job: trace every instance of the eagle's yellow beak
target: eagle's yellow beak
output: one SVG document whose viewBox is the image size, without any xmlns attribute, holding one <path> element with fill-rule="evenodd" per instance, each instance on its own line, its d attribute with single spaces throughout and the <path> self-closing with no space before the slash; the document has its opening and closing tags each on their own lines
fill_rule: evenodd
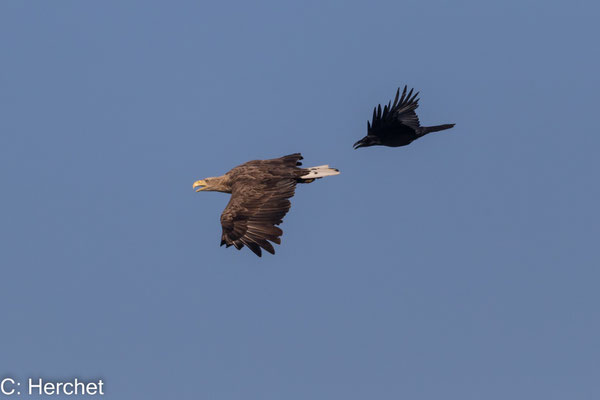
<svg viewBox="0 0 600 400">
<path fill-rule="evenodd" d="M 200 187 L 195 191 L 198 192 L 204 190 L 207 188 L 207 184 L 205 180 L 199 180 L 195 182 L 194 181 L 193 188 L 194 190 L 196 187 Z"/>
</svg>

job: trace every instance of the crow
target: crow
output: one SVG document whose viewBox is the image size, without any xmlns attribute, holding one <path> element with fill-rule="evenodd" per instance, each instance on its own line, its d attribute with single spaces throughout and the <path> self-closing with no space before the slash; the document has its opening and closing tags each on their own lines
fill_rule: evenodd
<svg viewBox="0 0 600 400">
<path fill-rule="evenodd" d="M 420 126 L 419 119 L 415 111 L 418 106 L 418 92 L 413 95 L 413 88 L 407 95 L 407 86 L 405 86 L 400 98 L 400 89 L 398 89 L 393 103 L 388 103 L 382 110 L 381 105 L 374 107 L 372 123 L 367 122 L 367 136 L 356 142 L 353 147 L 355 149 L 377 145 L 393 147 L 405 146 L 417 139 L 429 133 L 449 129 L 455 126 L 455 124 L 447 124 L 428 127 Z"/>
</svg>

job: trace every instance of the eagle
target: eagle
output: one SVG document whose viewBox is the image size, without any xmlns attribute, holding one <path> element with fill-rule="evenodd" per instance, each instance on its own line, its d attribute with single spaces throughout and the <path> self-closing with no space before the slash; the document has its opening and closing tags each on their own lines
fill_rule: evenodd
<svg viewBox="0 0 600 400">
<path fill-rule="evenodd" d="M 367 122 L 367 135 L 358 141 L 353 145 L 354 149 L 378 145 L 393 147 L 405 146 L 417 139 L 429 133 L 449 129 L 455 126 L 455 124 L 445 124 L 436 126 L 424 127 L 420 125 L 419 119 L 415 111 L 418 106 L 418 92 L 413 95 L 413 88 L 407 93 L 407 86 L 405 86 L 400 98 L 400 87 L 398 89 L 393 103 L 389 102 L 382 110 L 381 105 L 374 108 L 373 112 L 372 123 Z"/>
<path fill-rule="evenodd" d="M 326 176 L 339 175 L 339 170 L 325 165 L 308 168 L 301 168 L 302 154 L 296 153 L 273 159 L 249 161 L 232 169 L 223 176 L 207 178 L 194 182 L 193 187 L 197 191 L 217 191 L 231 194 L 231 198 L 221 216 L 222 233 L 220 245 L 233 246 L 239 250 L 246 246 L 258 256 L 262 256 L 261 248 L 272 254 L 276 254 L 270 241 L 280 245 L 280 237 L 284 232 L 275 225 L 281 224 L 291 205 L 289 199 L 295 194 L 296 183 L 309 183 Z"/>
</svg>

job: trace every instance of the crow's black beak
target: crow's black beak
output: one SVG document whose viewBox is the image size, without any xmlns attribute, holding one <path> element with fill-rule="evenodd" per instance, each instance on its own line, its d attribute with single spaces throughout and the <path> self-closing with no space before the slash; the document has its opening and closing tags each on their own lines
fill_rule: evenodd
<svg viewBox="0 0 600 400">
<path fill-rule="evenodd" d="M 353 146 L 354 149 L 357 149 L 361 147 L 364 147 L 365 143 L 364 142 L 364 138 L 356 142 Z"/>
</svg>

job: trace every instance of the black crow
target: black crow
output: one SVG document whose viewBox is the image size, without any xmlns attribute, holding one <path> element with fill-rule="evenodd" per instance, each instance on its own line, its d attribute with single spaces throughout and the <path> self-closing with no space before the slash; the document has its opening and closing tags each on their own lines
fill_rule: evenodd
<svg viewBox="0 0 600 400">
<path fill-rule="evenodd" d="M 429 133 L 452 128 L 456 124 L 449 124 L 427 127 L 422 127 L 415 111 L 418 106 L 418 92 L 413 95 L 413 88 L 407 95 L 407 87 L 405 86 L 400 98 L 399 88 L 393 103 L 389 103 L 382 109 L 380 105 L 374 109 L 372 125 L 369 121 L 368 126 L 367 136 L 358 141 L 354 145 L 354 149 L 378 145 L 394 147 L 404 146 Z"/>
</svg>

